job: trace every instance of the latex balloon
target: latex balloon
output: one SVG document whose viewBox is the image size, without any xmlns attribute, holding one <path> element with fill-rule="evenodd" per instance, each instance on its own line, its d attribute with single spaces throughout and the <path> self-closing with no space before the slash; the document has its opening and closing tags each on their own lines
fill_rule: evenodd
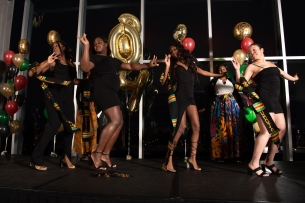
<svg viewBox="0 0 305 203">
<path fill-rule="evenodd" d="M 9 136 L 10 132 L 10 130 L 8 124 L 0 124 L 0 136 L 7 137 Z"/>
<path fill-rule="evenodd" d="M 120 15 L 118 19 L 120 23 L 132 25 L 130 26 L 134 27 L 137 31 L 139 35 L 140 35 L 142 28 L 141 24 L 139 20 L 136 16 L 133 15 L 128 13 L 123 13 L 125 14 Z"/>
<path fill-rule="evenodd" d="M 236 24 L 233 29 L 233 35 L 239 40 L 241 40 L 247 37 L 251 37 L 253 32 L 252 27 L 249 23 L 245 22 L 240 22 Z"/>
<path fill-rule="evenodd" d="M 20 67 L 24 62 L 24 55 L 22 54 L 15 54 L 12 59 L 13 62 L 16 67 Z"/>
<path fill-rule="evenodd" d="M 18 49 L 20 53 L 25 55 L 29 53 L 30 49 L 30 45 L 28 41 L 25 39 L 21 39 L 18 44 Z"/>
<path fill-rule="evenodd" d="M 256 133 L 259 133 L 260 131 L 260 129 L 257 122 L 256 121 L 253 125 L 253 128 Z"/>
<path fill-rule="evenodd" d="M 14 87 L 11 85 L 7 83 L 4 83 L 0 85 L 0 92 L 7 98 L 9 98 L 14 92 Z"/>
<path fill-rule="evenodd" d="M 20 122 L 16 120 L 14 120 L 9 123 L 10 133 L 11 134 L 18 132 L 21 128 L 21 126 L 22 126 Z"/>
<path fill-rule="evenodd" d="M 58 32 L 54 30 L 51 30 L 47 35 L 47 41 L 50 46 L 55 42 L 60 40 L 60 36 Z"/>
<path fill-rule="evenodd" d="M 247 53 L 248 53 L 248 49 L 250 45 L 254 44 L 254 42 L 251 38 L 247 37 L 243 39 L 242 38 L 241 44 L 241 48 Z"/>
<path fill-rule="evenodd" d="M 187 35 L 187 27 L 183 24 L 178 24 L 178 25 L 174 31 L 173 36 L 175 40 L 181 43 L 186 37 Z"/>
<path fill-rule="evenodd" d="M 241 49 L 237 49 L 233 54 L 233 57 L 236 58 L 240 65 L 242 65 L 244 62 L 246 58 L 246 52 Z"/>
<path fill-rule="evenodd" d="M 43 112 L 44 115 L 47 120 L 48 118 L 48 113 L 46 109 L 46 107 Z"/>
<path fill-rule="evenodd" d="M 14 84 L 17 90 L 20 90 L 25 87 L 27 83 L 27 79 L 26 77 L 22 75 L 17 75 L 19 76 L 16 76 L 14 80 Z"/>
<path fill-rule="evenodd" d="M 64 131 L 64 129 L 63 124 L 61 124 L 58 130 L 58 132 L 60 132 Z"/>
<path fill-rule="evenodd" d="M 15 65 L 11 64 L 12 65 L 9 65 L 7 70 L 8 74 L 8 78 L 12 79 L 13 78 L 15 77 L 17 72 L 18 72 L 18 70 Z"/>
<path fill-rule="evenodd" d="M 140 71 L 138 76 L 136 80 L 136 83 L 137 85 L 133 91 L 129 99 L 129 100 L 127 107 L 130 114 L 131 112 L 131 114 L 138 110 L 140 100 L 144 90 L 146 84 L 148 80 L 149 74 L 148 70 L 145 69 Z"/>
<path fill-rule="evenodd" d="M 233 78 L 233 73 L 229 71 L 227 73 L 228 78 Z"/>
<path fill-rule="evenodd" d="M 112 56 L 116 58 L 117 58 L 123 62 L 139 62 L 140 59 L 142 54 L 142 48 L 140 36 L 136 29 L 132 26 L 128 24 L 125 24 L 121 23 L 117 25 L 110 31 L 109 38 L 109 44 L 112 51 Z"/>
<path fill-rule="evenodd" d="M 7 50 L 5 53 L 4 51 L 3 58 L 7 65 L 9 65 L 13 64 L 13 63 L 12 59 L 15 54 L 16 53 L 10 50 Z"/>
<path fill-rule="evenodd" d="M 195 41 L 191 38 L 186 38 L 182 41 L 182 45 L 183 45 L 185 49 L 189 50 L 191 53 L 194 49 L 195 47 Z"/>
<path fill-rule="evenodd" d="M 241 65 L 240 68 L 240 73 L 242 77 L 244 75 L 244 71 L 247 66 L 246 63 L 245 65 Z"/>
<path fill-rule="evenodd" d="M 7 115 L 12 116 L 18 111 L 19 107 L 17 102 L 15 101 L 10 101 L 8 102 L 7 102 L 5 106 L 5 111 L 9 114 Z"/>
<path fill-rule="evenodd" d="M 8 113 L 2 110 L 0 110 L 0 124 L 8 124 L 9 123 L 9 119 L 10 119 L 8 114 L 6 114 Z"/>
<path fill-rule="evenodd" d="M 245 116 L 247 120 L 251 123 L 253 123 L 257 122 L 256 117 L 256 115 L 252 107 L 250 106 L 249 106 L 245 108 Z"/>
<path fill-rule="evenodd" d="M 18 104 L 18 105 L 20 108 L 23 104 L 25 100 L 24 96 L 22 95 L 17 95 L 15 99 L 15 100 Z"/>
<path fill-rule="evenodd" d="M 24 61 L 23 64 L 18 68 L 22 71 L 27 70 L 29 67 L 29 61 L 25 58 L 24 57 Z"/>
</svg>

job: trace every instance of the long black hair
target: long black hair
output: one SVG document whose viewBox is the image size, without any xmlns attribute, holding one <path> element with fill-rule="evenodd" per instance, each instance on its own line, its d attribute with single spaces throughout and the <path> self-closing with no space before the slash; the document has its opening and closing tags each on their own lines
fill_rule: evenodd
<svg viewBox="0 0 305 203">
<path fill-rule="evenodd" d="M 201 67 L 201 65 L 198 61 L 191 53 L 189 50 L 185 49 L 183 45 L 178 43 L 172 45 L 168 48 L 175 47 L 177 50 L 177 56 L 176 58 L 172 57 L 170 58 L 171 62 L 170 75 L 174 76 L 176 79 L 175 71 L 174 67 L 175 67 L 177 62 L 179 61 L 187 65 L 189 70 L 190 70 L 194 79 L 198 82 L 199 80 L 198 81 L 197 67 Z"/>
</svg>

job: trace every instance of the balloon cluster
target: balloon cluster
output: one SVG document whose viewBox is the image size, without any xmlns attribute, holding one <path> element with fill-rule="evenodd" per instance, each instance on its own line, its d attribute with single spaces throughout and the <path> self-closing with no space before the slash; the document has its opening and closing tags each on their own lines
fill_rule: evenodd
<svg viewBox="0 0 305 203">
<path fill-rule="evenodd" d="M 173 37 L 176 41 L 181 43 L 184 47 L 186 49 L 190 51 L 191 53 L 194 50 L 195 46 L 195 42 L 192 38 L 186 37 L 187 35 L 187 27 L 183 24 L 178 24 L 176 28 L 173 33 Z"/>
<path fill-rule="evenodd" d="M 244 64 L 244 63 L 248 56 L 248 49 L 250 45 L 254 44 L 254 41 L 250 38 L 252 35 L 253 31 L 252 27 L 249 23 L 245 22 L 239 22 L 234 26 L 233 31 L 233 35 L 239 40 L 241 40 L 240 46 L 241 48 L 236 50 L 233 54 L 233 57 L 236 58 L 240 65 L 240 75 L 242 76 L 244 75 L 244 71 L 248 64 Z M 245 117 L 249 122 L 253 124 L 253 127 L 256 133 L 260 131 L 257 123 L 256 116 L 256 115 L 252 106 L 247 106 L 245 109 Z"/>
<path fill-rule="evenodd" d="M 24 56 L 29 53 L 30 47 L 29 42 L 25 39 L 21 39 L 18 44 L 19 53 L 15 53 L 13 50 L 8 50 L 4 53 L 3 58 L 7 65 L 7 78 L 8 78 L 7 82 L 0 85 L 0 91 L 3 96 L 8 99 L 5 105 L 5 111 L 1 110 L 0 113 L 0 135 L 6 137 L 10 135 L 19 131 L 21 127 L 20 122 L 12 119 L 12 116 L 18 111 L 19 107 L 23 104 L 25 99 L 23 95 L 19 94 L 18 95 L 18 91 L 22 89 L 26 86 L 27 82 L 27 78 L 22 75 L 18 75 L 19 71 L 26 71 L 29 67 L 29 61 Z"/>
</svg>

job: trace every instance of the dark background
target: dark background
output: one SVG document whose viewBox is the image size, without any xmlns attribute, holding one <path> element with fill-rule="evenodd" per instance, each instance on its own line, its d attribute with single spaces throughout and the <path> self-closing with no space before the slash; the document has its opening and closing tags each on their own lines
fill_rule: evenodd
<svg viewBox="0 0 305 203">
<path fill-rule="evenodd" d="M 240 41 L 233 36 L 233 27 L 240 22 L 248 22 L 253 28 L 252 38 L 254 42 L 262 44 L 265 49 L 265 56 L 282 56 L 279 27 L 276 15 L 278 11 L 274 0 L 211 0 L 212 12 L 212 41 L 214 58 L 231 57 L 236 49 L 240 49 Z M 178 24 L 185 24 L 188 30 L 187 37 L 191 37 L 197 43 L 193 53 L 197 58 L 209 58 L 209 47 L 207 9 L 207 2 L 202 0 L 147 0 L 145 10 L 144 39 L 144 57 L 156 55 L 161 60 L 168 52 L 168 47 L 175 42 L 172 33 Z M 49 30 L 55 30 L 60 34 L 61 38 L 69 44 L 73 50 L 76 50 L 79 0 L 33 0 L 35 16 L 43 14 L 43 23 L 38 27 L 32 27 L 31 50 L 29 60 L 31 64 L 36 61 L 40 62 L 46 59 L 50 51 L 46 38 Z M 108 37 L 111 29 L 119 23 L 117 19 L 122 13 L 131 13 L 140 19 L 140 0 L 113 0 L 109 1 L 87 0 L 87 7 L 86 26 L 85 31 L 90 41 L 100 35 Z M 171 126 L 168 110 L 166 88 L 160 85 L 159 78 L 164 68 L 164 64 L 160 62 L 160 67 L 154 68 L 153 73 L 154 77 L 152 86 L 158 89 L 158 94 L 145 121 L 145 144 L 154 148 L 164 148 Z M 286 56 L 305 56 L 304 43 L 305 30 L 299 25 L 302 24 L 304 3 L 300 1 L 281 0 L 284 25 Z M 40 87 L 40 82 L 35 78 L 29 78 L 26 99 L 26 117 L 24 125 L 24 153 L 31 153 L 34 136 L 32 132 L 36 117 L 43 127 L 47 121 L 43 114 L 44 107 L 43 98 L 43 93 Z M 305 121 L 303 117 L 305 110 L 303 106 L 304 102 L 304 80 L 302 80 L 304 74 L 305 60 L 288 60 L 288 73 L 292 75 L 297 72 L 301 80 L 294 84 L 289 82 L 290 105 L 293 130 L 305 127 Z M 18 52 L 17 46 L 20 39 L 24 1 L 16 0 L 14 14 L 10 50 Z M 205 86 L 210 78 L 200 76 L 200 82 L 195 85 L 195 97 L 199 108 L 203 108 L 205 101 Z M 208 151 L 209 140 L 208 135 L 208 115 L 206 112 L 202 117 L 202 151 Z M 132 144 L 137 145 L 137 131 L 138 117 L 137 112 L 131 117 L 131 128 Z M 130 115 L 126 114 L 125 122 L 126 132 L 125 136 L 127 136 Z M 117 147 L 127 146 L 126 139 L 118 140 Z M 209 62 L 202 62 L 202 68 L 209 71 Z M 285 92 L 283 87 L 281 101 L 285 107 Z M 281 60 L 273 60 L 279 67 L 283 67 Z M 230 62 L 226 62 L 230 71 L 234 70 Z M 146 93 L 143 97 L 150 97 Z M 103 7 L 98 7 L 102 3 Z"/>
</svg>

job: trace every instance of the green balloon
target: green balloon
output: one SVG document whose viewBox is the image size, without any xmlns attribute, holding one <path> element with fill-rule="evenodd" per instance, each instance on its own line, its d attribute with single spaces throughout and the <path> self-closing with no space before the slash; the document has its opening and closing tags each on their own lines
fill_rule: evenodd
<svg viewBox="0 0 305 203">
<path fill-rule="evenodd" d="M 45 108 L 43 112 L 44 115 L 47 120 L 48 118 L 48 114 L 46 108 Z"/>
<path fill-rule="evenodd" d="M 240 68 L 240 73 L 243 77 L 244 73 L 245 68 L 246 70 L 247 65 L 241 65 Z"/>
<path fill-rule="evenodd" d="M 229 71 L 227 73 L 228 78 L 233 78 L 233 73 Z"/>
<path fill-rule="evenodd" d="M 0 124 L 9 124 L 9 115 L 7 114 L 8 113 L 2 110 L 0 112 Z"/>
<path fill-rule="evenodd" d="M 257 122 L 256 115 L 252 107 L 250 106 L 249 106 L 245 108 L 245 116 L 247 120 L 251 123 L 253 123 Z"/>
<path fill-rule="evenodd" d="M 23 64 L 19 67 L 20 71 L 23 71 L 28 69 L 29 65 L 29 62 L 25 57 L 24 60 Z"/>
</svg>

